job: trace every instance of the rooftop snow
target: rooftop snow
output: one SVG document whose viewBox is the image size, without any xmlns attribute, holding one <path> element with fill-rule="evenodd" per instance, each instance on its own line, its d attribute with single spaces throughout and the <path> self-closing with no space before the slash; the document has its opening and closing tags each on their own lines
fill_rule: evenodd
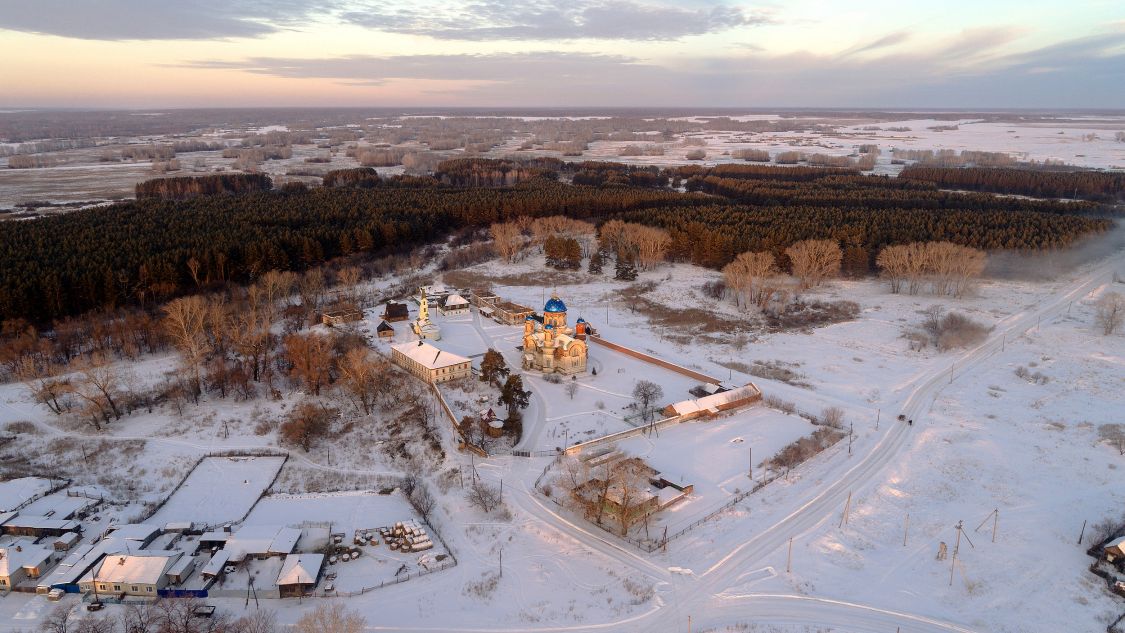
<svg viewBox="0 0 1125 633">
<path fill-rule="evenodd" d="M 104 559 L 95 577 L 97 582 L 113 583 L 158 584 L 169 565 L 174 563 L 182 555 L 178 552 L 166 554 L 129 555 L 121 556 L 109 556 Z"/>
<path fill-rule="evenodd" d="M 0 484 L 0 511 L 9 511 L 17 509 L 30 500 L 40 495 L 46 494 L 52 487 L 51 480 L 37 477 L 25 477 L 6 481 Z"/>
<path fill-rule="evenodd" d="M 470 359 L 444 351 L 432 345 L 422 342 L 409 342 L 392 346 L 392 348 L 428 369 L 439 369 L 463 363 L 469 363 Z"/>
<path fill-rule="evenodd" d="M 287 556 L 277 579 L 276 585 L 309 584 L 315 582 L 324 559 L 322 554 L 303 553 Z"/>
</svg>

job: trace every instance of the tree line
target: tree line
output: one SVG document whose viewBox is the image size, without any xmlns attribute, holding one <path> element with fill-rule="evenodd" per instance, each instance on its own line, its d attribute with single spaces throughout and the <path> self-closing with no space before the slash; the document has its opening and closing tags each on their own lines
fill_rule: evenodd
<svg viewBox="0 0 1125 633">
<path fill-rule="evenodd" d="M 509 188 L 458 188 L 433 186 L 360 188 L 341 187 L 197 197 L 180 200 L 149 198 L 6 225 L 0 236 L 0 320 L 22 317 L 37 324 L 90 310 L 134 304 L 148 305 L 202 289 L 255 280 L 269 270 L 303 270 L 337 257 L 361 254 L 378 256 L 409 251 L 465 227 L 483 227 L 517 218 L 556 215 L 597 219 L 634 209 L 703 202 L 704 197 L 633 188 L 590 188 L 540 180 Z M 207 186 L 168 178 L 160 181 L 171 195 Z"/>
<path fill-rule="evenodd" d="M 1076 198 L 1104 202 L 1125 201 L 1125 173 L 1104 171 L 1082 170 L 1073 171 L 975 167 L 968 168 L 938 167 L 913 165 L 905 167 L 899 178 L 929 182 L 941 187 L 965 189 L 998 193 L 1057 198 Z"/>
</svg>

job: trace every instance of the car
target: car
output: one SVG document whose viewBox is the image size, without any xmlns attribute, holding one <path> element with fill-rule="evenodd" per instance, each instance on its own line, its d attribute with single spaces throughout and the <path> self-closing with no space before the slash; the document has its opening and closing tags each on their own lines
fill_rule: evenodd
<svg viewBox="0 0 1125 633">
<path fill-rule="evenodd" d="M 65 593 L 64 589 L 58 588 L 52 588 L 47 595 L 47 599 L 51 601 L 59 601 L 64 597 Z"/>
<path fill-rule="evenodd" d="M 86 610 L 92 612 L 99 611 L 104 608 L 104 603 L 100 602 L 92 602 L 86 605 Z"/>
</svg>

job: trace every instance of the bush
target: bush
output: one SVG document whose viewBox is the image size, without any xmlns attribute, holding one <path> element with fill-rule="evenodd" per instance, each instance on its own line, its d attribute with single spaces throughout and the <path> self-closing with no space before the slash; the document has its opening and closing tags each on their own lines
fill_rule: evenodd
<svg viewBox="0 0 1125 633">
<path fill-rule="evenodd" d="M 845 436 L 842 432 L 826 427 L 821 427 L 808 436 L 802 437 L 785 447 L 766 463 L 767 467 L 774 471 L 788 470 L 808 460 L 834 444 Z"/>
<path fill-rule="evenodd" d="M 927 311 L 927 319 L 923 326 L 923 330 L 929 335 L 930 340 L 939 351 L 944 351 L 971 346 L 979 343 L 987 337 L 989 328 L 958 313 L 951 313 L 941 316 L 942 307 L 936 306 Z"/>
</svg>

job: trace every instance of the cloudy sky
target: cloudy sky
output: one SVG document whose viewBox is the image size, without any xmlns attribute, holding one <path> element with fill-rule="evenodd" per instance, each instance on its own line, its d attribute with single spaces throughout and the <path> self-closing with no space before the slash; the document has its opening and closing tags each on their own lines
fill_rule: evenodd
<svg viewBox="0 0 1125 633">
<path fill-rule="evenodd" d="M 996 107 L 1125 107 L 1125 3 L 1121 0 L 864 0 L 803 0 L 760 2 L 733 0 L 445 0 L 0 0 L 0 106 L 128 107 L 306 105 L 375 106 L 617 106 Z"/>
</svg>

